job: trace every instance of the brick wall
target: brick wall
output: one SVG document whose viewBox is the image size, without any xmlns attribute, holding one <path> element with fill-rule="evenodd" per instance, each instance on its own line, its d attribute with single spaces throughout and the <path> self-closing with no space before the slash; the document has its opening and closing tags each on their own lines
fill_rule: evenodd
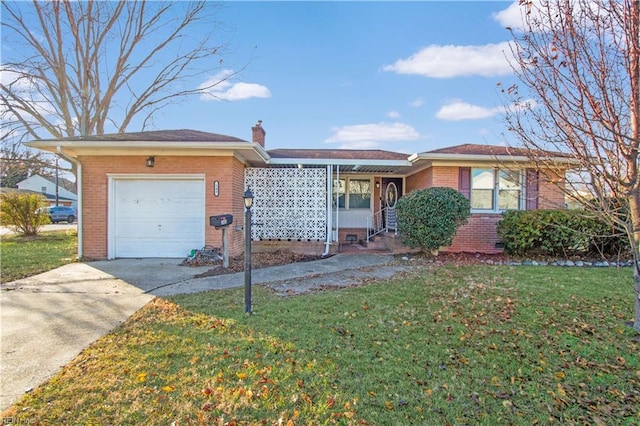
<svg viewBox="0 0 640 426">
<path fill-rule="evenodd" d="M 477 214 L 473 213 L 469 218 L 466 224 L 459 227 L 453 241 L 452 245 L 442 250 L 449 252 L 466 252 L 491 253 L 499 253 L 503 250 L 495 247 L 498 240 L 496 229 L 496 225 L 502 218 L 501 214 Z"/>
<path fill-rule="evenodd" d="M 351 243 L 347 241 L 347 235 L 353 235 L 351 234 L 357 235 L 357 240 L 353 243 L 357 243 L 361 240 L 366 240 L 366 228 L 340 228 L 338 232 L 339 233 L 338 238 L 338 242 L 341 244 L 347 244 Z"/>
<path fill-rule="evenodd" d="M 465 224 L 459 228 L 451 246 L 447 247 L 442 251 L 457 252 L 501 253 L 502 249 L 496 247 L 498 240 L 496 229 L 496 225 L 502 218 L 501 214 L 481 213 L 473 213 Z M 459 167 L 435 166 L 419 172 L 406 178 L 407 186 L 407 192 L 428 187 L 449 187 L 459 190 Z M 565 181 L 558 181 L 556 174 L 541 172 L 539 180 L 539 209 L 564 208 L 564 193 L 561 189 Z"/>
<path fill-rule="evenodd" d="M 565 207 L 565 194 L 563 190 L 565 182 L 564 180 L 558 180 L 557 175 L 550 172 L 545 173 L 542 170 L 539 175 L 539 200 L 538 209 L 561 209 Z"/>
<path fill-rule="evenodd" d="M 83 202 L 83 256 L 88 259 L 103 259 L 107 258 L 108 234 L 107 204 L 108 200 L 108 173 L 115 174 L 159 175 L 166 174 L 201 174 L 205 176 L 205 219 L 208 225 L 208 216 L 230 213 L 234 215 L 234 224 L 229 229 L 229 243 L 231 256 L 243 252 L 243 232 L 234 230 L 236 224 L 242 225 L 244 221 L 243 216 L 244 209 L 242 197 L 244 190 L 244 165 L 233 157 L 170 157 L 156 156 L 154 168 L 145 167 L 145 156 L 124 157 L 120 156 L 92 156 L 79 158 L 82 164 Z M 205 244 L 210 244 L 218 247 L 222 245 L 222 231 L 206 225 L 205 236 Z M 213 186 L 215 181 L 219 181 L 219 195 L 215 198 Z"/>
<path fill-rule="evenodd" d="M 405 182 L 405 194 L 415 190 L 420 189 L 428 188 L 433 186 L 433 168 L 428 168 L 406 177 Z"/>
</svg>

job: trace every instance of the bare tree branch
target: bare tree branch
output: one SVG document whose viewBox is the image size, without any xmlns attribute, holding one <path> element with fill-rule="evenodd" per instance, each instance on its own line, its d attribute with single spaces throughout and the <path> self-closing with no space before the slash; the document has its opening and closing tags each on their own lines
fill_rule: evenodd
<svg viewBox="0 0 640 426">
<path fill-rule="evenodd" d="M 3 77 L 0 83 L 0 104 L 4 113 L 3 126 L 19 124 L 31 138 L 66 137 L 81 134 L 103 134 L 107 125 L 115 126 L 115 132 L 124 132 L 142 114 L 141 126 L 158 110 L 176 100 L 205 92 L 207 88 L 184 89 L 182 82 L 199 75 L 212 75 L 220 65 L 224 43 L 216 43 L 213 37 L 221 35 L 220 26 L 214 18 L 219 5 L 205 1 L 188 2 L 146 1 L 119 2 L 55 0 L 44 2 L 34 1 L 30 3 L 13 1 L 2 2 L 2 19 L 3 41 L 14 47 L 15 55 L 5 59 L 2 69 Z"/>
<path fill-rule="evenodd" d="M 633 0 L 542 0 L 538 2 L 522 0 L 523 29 L 512 29 L 512 68 L 521 83 L 503 91 L 508 105 L 522 105 L 525 99 L 533 99 L 528 108 L 507 108 L 506 121 L 511 132 L 521 144 L 535 152 L 542 150 L 562 151 L 573 157 L 579 165 L 581 172 L 574 176 L 585 178 L 568 184 L 568 194 L 579 198 L 578 191 L 589 190 L 592 197 L 590 208 L 627 234 L 635 264 L 635 329 L 640 332 L 640 161 L 638 154 L 640 141 L 640 2 Z"/>
</svg>

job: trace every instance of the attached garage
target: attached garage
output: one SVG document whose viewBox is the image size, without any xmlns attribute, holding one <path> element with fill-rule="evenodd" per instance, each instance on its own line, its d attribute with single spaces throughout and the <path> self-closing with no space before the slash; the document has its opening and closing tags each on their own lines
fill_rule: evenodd
<svg viewBox="0 0 640 426">
<path fill-rule="evenodd" d="M 139 175 L 137 176 L 109 176 L 109 224 L 108 228 L 109 236 L 108 258 L 186 257 L 192 249 L 203 247 L 205 239 L 205 185 L 204 176 L 185 176 Z"/>
</svg>

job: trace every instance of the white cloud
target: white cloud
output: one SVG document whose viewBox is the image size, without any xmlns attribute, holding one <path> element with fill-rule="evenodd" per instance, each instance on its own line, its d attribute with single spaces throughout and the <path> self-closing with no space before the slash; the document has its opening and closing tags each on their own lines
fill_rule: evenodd
<svg viewBox="0 0 640 426">
<path fill-rule="evenodd" d="M 424 100 L 422 98 L 418 98 L 408 104 L 411 106 L 416 108 L 420 107 L 424 104 Z"/>
<path fill-rule="evenodd" d="M 400 113 L 394 110 L 392 110 L 388 112 L 387 115 L 389 118 L 396 119 L 401 117 Z"/>
<path fill-rule="evenodd" d="M 476 46 L 472 45 L 463 46 L 449 45 L 432 45 L 424 48 L 406 59 L 399 59 L 393 64 L 384 66 L 382 70 L 405 74 L 412 74 L 435 78 L 448 78 L 477 75 L 487 77 L 511 74 L 512 70 L 506 55 L 510 55 L 509 42 Z"/>
<path fill-rule="evenodd" d="M 493 18 L 503 26 L 515 29 L 521 29 L 524 27 L 523 12 L 525 11 L 525 7 L 530 8 L 529 6 L 520 5 L 520 1 L 515 1 L 505 9 L 499 12 L 493 14 Z"/>
<path fill-rule="evenodd" d="M 235 74 L 233 70 L 223 70 L 208 79 L 197 88 L 203 90 L 200 99 L 210 101 L 215 100 L 237 101 L 252 98 L 267 98 L 271 97 L 271 92 L 267 87 L 256 83 L 234 82 L 232 80 Z"/>
<path fill-rule="evenodd" d="M 443 120 L 450 121 L 471 120 L 488 118 L 505 109 L 501 108 L 488 108 L 470 104 L 465 102 L 455 100 L 441 107 L 436 114 L 436 118 Z"/>
<path fill-rule="evenodd" d="M 420 137 L 419 133 L 411 126 L 407 124 L 396 122 L 392 123 L 380 122 L 382 123 L 354 125 L 333 128 L 334 135 L 324 141 L 328 143 L 341 143 L 340 149 L 362 149 L 379 147 L 383 142 L 404 141 L 415 140 Z"/>
<path fill-rule="evenodd" d="M 436 118 L 448 121 L 475 120 L 489 118 L 499 114 L 503 114 L 509 110 L 524 108 L 532 108 L 536 106 L 535 100 L 527 100 L 518 104 L 512 104 L 508 106 L 501 106 L 490 108 L 475 105 L 458 100 L 454 100 L 441 107 L 436 114 Z"/>
</svg>

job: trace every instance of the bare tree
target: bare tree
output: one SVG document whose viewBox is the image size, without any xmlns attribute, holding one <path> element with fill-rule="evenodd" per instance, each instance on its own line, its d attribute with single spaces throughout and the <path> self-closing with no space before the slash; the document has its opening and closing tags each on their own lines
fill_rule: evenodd
<svg viewBox="0 0 640 426">
<path fill-rule="evenodd" d="M 14 188 L 21 181 L 30 176 L 37 174 L 44 177 L 51 176 L 55 176 L 56 170 L 56 162 L 52 155 L 39 151 L 29 149 L 22 145 L 20 140 L 13 138 L 9 135 L 5 135 L 2 140 L 0 148 L 0 186 Z"/>
<path fill-rule="evenodd" d="M 635 317 L 633 327 L 640 333 L 640 167 L 639 163 L 640 125 L 640 2 L 633 0 L 520 0 L 524 24 L 519 28 L 510 28 L 513 38 L 511 53 L 513 69 L 520 83 L 504 89 L 509 104 L 517 106 L 509 109 L 506 118 L 509 129 L 523 145 L 535 151 L 552 150 L 568 153 L 581 166 L 577 176 L 586 178 L 567 187 L 568 194 L 575 196 L 588 190 L 595 201 L 589 207 L 627 235 L 634 262 Z"/>
<path fill-rule="evenodd" d="M 2 80 L 0 84 L 1 111 L 4 129 L 23 129 L 31 140 L 49 137 L 59 138 L 80 135 L 101 134 L 111 127 L 117 132 L 124 132 L 136 118 L 143 129 L 155 112 L 178 99 L 203 92 L 221 82 L 214 82 L 208 87 L 189 88 L 181 84 L 192 77 L 218 68 L 222 62 L 219 55 L 225 44 L 216 44 L 212 37 L 220 34 L 220 26 L 215 17 L 218 6 L 211 2 L 82 1 L 66 1 L 55 0 L 43 2 L 2 1 L 2 27 L 5 56 L 2 66 Z"/>
</svg>

